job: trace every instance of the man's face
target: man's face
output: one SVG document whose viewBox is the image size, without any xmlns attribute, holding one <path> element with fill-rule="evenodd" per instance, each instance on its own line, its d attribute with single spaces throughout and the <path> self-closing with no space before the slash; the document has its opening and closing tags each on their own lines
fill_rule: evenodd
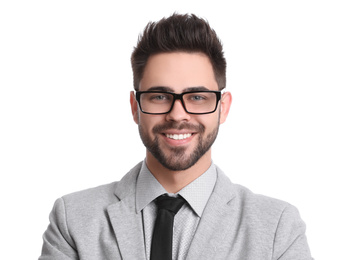
<svg viewBox="0 0 337 260">
<path fill-rule="evenodd" d="M 210 114 L 197 115 L 189 114 L 185 111 L 180 100 L 175 101 L 173 108 L 168 114 L 157 115 L 145 114 L 140 112 L 133 95 L 131 95 L 131 102 L 134 119 L 139 126 L 140 135 L 143 142 L 147 149 L 147 156 L 152 156 L 168 169 L 176 171 L 186 170 L 195 164 L 201 157 L 210 152 L 210 148 L 216 138 L 218 132 L 219 124 L 225 121 L 225 118 L 228 112 L 228 108 L 226 113 L 219 111 L 224 109 L 223 99 L 215 112 Z M 139 91 L 158 90 L 172 92 L 179 94 L 187 91 L 196 90 L 213 90 L 218 91 L 218 86 L 214 76 L 213 69 L 208 57 L 201 53 L 193 53 L 177 52 L 175 53 L 163 53 L 154 55 L 150 57 L 146 66 L 143 77 L 140 83 Z"/>
</svg>

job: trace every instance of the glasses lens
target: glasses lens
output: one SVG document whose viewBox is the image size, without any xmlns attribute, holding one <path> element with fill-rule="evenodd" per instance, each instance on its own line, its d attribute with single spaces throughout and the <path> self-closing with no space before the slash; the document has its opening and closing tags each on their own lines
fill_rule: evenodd
<svg viewBox="0 0 337 260">
<path fill-rule="evenodd" d="M 197 113 L 195 114 L 201 113 L 199 114 L 212 112 L 216 109 L 217 103 L 217 97 L 216 93 L 212 92 L 195 92 L 193 93 L 188 93 L 184 94 L 183 98 L 185 106 L 187 111 L 191 113 Z"/>
<path fill-rule="evenodd" d="M 159 93 L 142 93 L 140 97 L 140 104 L 143 112 L 156 114 L 157 113 L 166 113 L 170 110 L 173 100 L 173 95 L 169 93 L 163 93 L 157 92 Z"/>
</svg>

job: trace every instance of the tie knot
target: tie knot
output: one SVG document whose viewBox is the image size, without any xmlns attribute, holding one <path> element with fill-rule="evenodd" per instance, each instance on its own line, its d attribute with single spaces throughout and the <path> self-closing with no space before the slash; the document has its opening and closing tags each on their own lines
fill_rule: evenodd
<svg viewBox="0 0 337 260">
<path fill-rule="evenodd" d="M 168 210 L 175 214 L 178 212 L 185 202 L 185 200 L 181 197 L 180 196 L 176 197 L 172 197 L 165 195 L 161 195 L 156 199 L 156 203 L 158 207 L 158 210 L 163 209 Z"/>
</svg>

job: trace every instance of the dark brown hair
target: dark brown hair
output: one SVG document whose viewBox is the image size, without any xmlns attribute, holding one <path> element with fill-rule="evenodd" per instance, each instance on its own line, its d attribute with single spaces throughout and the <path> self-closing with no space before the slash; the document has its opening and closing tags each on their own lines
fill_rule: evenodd
<svg viewBox="0 0 337 260">
<path fill-rule="evenodd" d="M 222 45 L 214 30 L 209 26 L 208 22 L 201 18 L 198 18 L 195 14 L 187 15 L 173 14 L 171 17 L 161 19 L 159 22 L 152 22 L 148 23 L 144 30 L 143 34 L 139 36 L 138 42 L 132 54 L 131 59 L 134 80 L 134 89 L 138 91 L 140 80 L 142 79 L 145 67 L 150 56 L 155 54 L 181 51 L 190 53 L 193 52 L 202 52 L 208 56 L 212 64 L 216 81 L 220 90 L 224 89 L 226 85 L 226 61 L 224 57 Z"/>
</svg>

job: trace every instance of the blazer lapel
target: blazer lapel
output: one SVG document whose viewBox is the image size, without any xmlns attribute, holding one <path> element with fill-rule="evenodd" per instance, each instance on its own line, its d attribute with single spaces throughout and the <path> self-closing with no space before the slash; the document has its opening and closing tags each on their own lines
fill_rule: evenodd
<svg viewBox="0 0 337 260">
<path fill-rule="evenodd" d="M 233 185 L 227 177 L 223 174 L 219 168 L 217 168 L 218 174 L 218 178 L 212 194 L 205 208 L 189 250 L 186 260 L 205 259 L 213 259 L 212 257 L 221 247 L 221 254 L 225 256 L 230 252 L 231 238 L 229 234 L 235 222 L 236 218 L 235 210 L 233 206 L 231 206 L 231 201 L 235 198 L 235 194 Z"/>
<path fill-rule="evenodd" d="M 126 175 L 118 184 L 115 194 L 121 200 L 116 203 L 110 205 L 107 210 L 117 241 L 122 257 L 122 259 L 128 260 L 135 259 L 145 260 L 145 252 L 143 231 L 142 222 L 142 217 L 141 213 L 137 214 L 135 204 L 135 195 L 136 181 L 140 168 L 141 164 L 139 164 Z"/>
</svg>

